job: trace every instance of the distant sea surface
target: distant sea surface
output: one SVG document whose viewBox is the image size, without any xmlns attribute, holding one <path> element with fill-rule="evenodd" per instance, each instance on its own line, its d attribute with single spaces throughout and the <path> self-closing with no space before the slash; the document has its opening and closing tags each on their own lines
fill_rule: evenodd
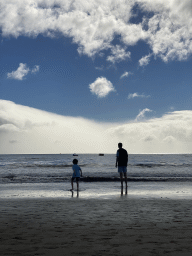
<svg viewBox="0 0 192 256">
<path fill-rule="evenodd" d="M 78 156 L 74 156 L 69 154 L 58 154 L 60 155 L 53 154 L 43 155 L 39 154 L 33 155 L 16 155 L 0 155 L 0 184 L 11 183 L 44 183 L 67 182 L 69 181 L 72 175 L 72 160 L 77 157 L 79 165 L 82 169 L 83 173 L 83 179 L 86 181 L 91 181 L 95 179 L 97 181 L 112 181 L 120 177 L 115 166 L 116 158 L 114 154 L 105 154 L 104 156 L 100 156 L 97 154 L 79 154 Z M 129 154 L 128 173 L 128 177 L 130 181 L 160 181 L 164 182 L 169 181 L 173 182 L 182 181 L 192 181 L 192 154 L 187 154 Z"/>
<path fill-rule="evenodd" d="M 46 191 L 51 190 L 66 189 L 67 192 L 70 188 L 70 181 L 72 174 L 72 160 L 77 157 L 78 163 L 83 172 L 83 178 L 81 178 L 81 188 L 85 188 L 88 192 L 88 185 L 93 191 L 93 182 L 97 182 L 97 186 L 94 187 L 96 192 L 98 187 L 103 188 L 105 182 L 105 188 L 112 191 L 116 186 L 119 192 L 119 175 L 115 166 L 116 158 L 115 154 L 105 154 L 104 156 L 100 156 L 97 154 L 79 154 L 78 156 L 74 156 L 71 154 L 34 154 L 23 155 L 14 154 L 12 155 L 0 155 L 0 181 L 1 197 L 5 198 L 17 195 L 15 191 L 24 190 L 23 195 L 29 190 L 34 190 L 45 188 Z M 192 154 L 129 154 L 128 173 L 128 181 L 130 186 L 134 187 L 136 183 L 140 185 L 134 189 L 145 187 L 143 188 L 149 187 L 149 183 L 153 190 L 157 189 L 156 184 L 162 184 L 160 185 L 165 190 L 176 186 L 173 184 L 180 184 L 180 190 L 181 192 L 183 187 L 189 188 L 187 193 L 191 195 L 192 169 Z M 57 195 L 61 192 L 57 191 Z"/>
</svg>

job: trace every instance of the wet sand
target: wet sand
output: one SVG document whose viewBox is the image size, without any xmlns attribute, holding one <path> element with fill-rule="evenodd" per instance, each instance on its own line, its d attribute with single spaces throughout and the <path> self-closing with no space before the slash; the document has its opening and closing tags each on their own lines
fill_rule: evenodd
<svg viewBox="0 0 192 256">
<path fill-rule="evenodd" d="M 191 256 L 192 250 L 192 208 L 190 199 L 170 199 L 160 198 L 140 199 L 123 195 L 113 199 L 93 198 L 47 198 L 43 199 L 37 198 L 31 199 L 27 198 L 19 199 L 0 199 L 0 248 L 1 256 L 6 256 L 11 255 L 15 256 L 54 255 L 58 256 L 62 255 L 87 255 L 91 256 L 110 255 L 118 255 L 116 256 L 129 255 L 133 256 L 140 255 L 154 255 Z"/>
</svg>

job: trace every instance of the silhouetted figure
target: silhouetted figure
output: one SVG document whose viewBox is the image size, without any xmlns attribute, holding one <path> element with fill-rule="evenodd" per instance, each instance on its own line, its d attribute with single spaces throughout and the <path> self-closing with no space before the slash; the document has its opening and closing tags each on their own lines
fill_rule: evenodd
<svg viewBox="0 0 192 256">
<path fill-rule="evenodd" d="M 72 192 L 73 190 L 73 183 L 74 179 L 76 179 L 77 187 L 77 191 L 79 191 L 79 182 L 81 175 L 82 177 L 82 172 L 81 168 L 77 165 L 78 161 L 79 160 L 75 159 L 73 161 L 73 165 L 72 167 L 73 171 L 73 175 L 71 179 L 72 190 L 71 188 Z"/>
<path fill-rule="evenodd" d="M 116 157 L 116 168 L 118 165 L 118 172 L 120 173 L 121 187 L 121 194 L 123 194 L 123 174 L 125 178 L 125 186 L 126 184 L 125 194 L 127 194 L 127 170 L 128 158 L 128 154 L 126 150 L 122 148 L 122 143 L 118 143 L 118 147 L 119 149 L 117 150 Z"/>
</svg>

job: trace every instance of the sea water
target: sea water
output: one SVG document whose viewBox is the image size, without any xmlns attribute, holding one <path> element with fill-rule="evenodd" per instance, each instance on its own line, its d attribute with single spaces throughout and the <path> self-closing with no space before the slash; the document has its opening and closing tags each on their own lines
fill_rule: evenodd
<svg viewBox="0 0 192 256">
<path fill-rule="evenodd" d="M 71 187 L 70 181 L 72 174 L 72 162 L 74 158 L 78 158 L 78 163 L 83 172 L 83 176 L 80 182 L 80 190 L 77 197 L 88 198 L 92 197 L 109 198 L 119 196 L 120 192 L 120 186 L 119 175 L 115 166 L 116 159 L 115 154 L 106 154 L 102 157 L 97 154 L 80 154 L 74 157 L 72 154 L 52 154 L 45 155 L 41 154 L 20 155 L 15 154 L 11 155 L 0 155 L 0 199 L 17 198 L 25 198 L 70 197 L 74 195 L 69 191 Z M 172 197 L 177 198 L 192 198 L 192 154 L 129 154 L 128 173 L 128 197 L 135 197 L 149 198 L 153 197 L 168 198 Z M 74 187 L 77 185 L 74 182 Z"/>
</svg>

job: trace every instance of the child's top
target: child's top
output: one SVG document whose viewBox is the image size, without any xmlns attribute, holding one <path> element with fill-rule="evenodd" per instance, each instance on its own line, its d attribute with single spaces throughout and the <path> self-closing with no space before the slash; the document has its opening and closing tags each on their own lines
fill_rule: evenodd
<svg viewBox="0 0 192 256">
<path fill-rule="evenodd" d="M 72 167 L 73 171 L 73 177 L 80 177 L 80 172 L 81 168 L 76 164 L 75 163 Z"/>
</svg>

